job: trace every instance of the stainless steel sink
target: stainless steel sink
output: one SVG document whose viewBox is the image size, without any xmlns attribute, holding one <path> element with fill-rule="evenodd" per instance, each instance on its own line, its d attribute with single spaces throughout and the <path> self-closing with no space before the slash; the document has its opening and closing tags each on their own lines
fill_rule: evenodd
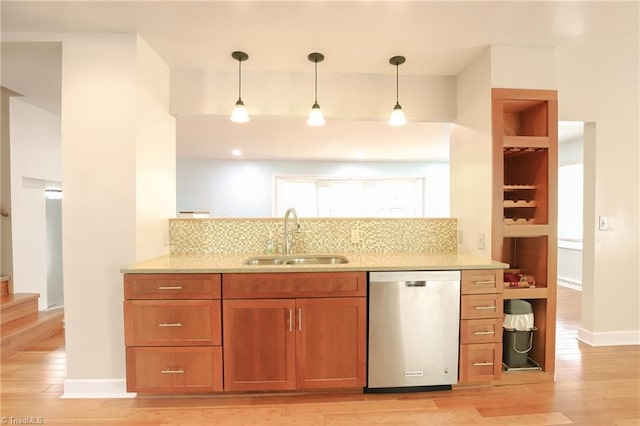
<svg viewBox="0 0 640 426">
<path fill-rule="evenodd" d="M 348 259 L 346 257 L 339 255 L 292 255 L 288 256 L 261 256 L 248 258 L 243 264 L 250 265 L 312 265 L 335 264 L 341 264 L 348 263 Z"/>
<path fill-rule="evenodd" d="M 284 260 L 282 258 L 266 257 L 254 257 L 247 259 L 244 263 L 244 264 L 249 265 L 280 265 L 284 264 Z"/>
<path fill-rule="evenodd" d="M 341 264 L 348 263 L 348 259 L 343 256 L 319 256 L 315 255 L 313 256 L 297 256 L 286 259 L 285 262 L 287 264 L 298 264 L 302 265 L 315 264 Z"/>
</svg>

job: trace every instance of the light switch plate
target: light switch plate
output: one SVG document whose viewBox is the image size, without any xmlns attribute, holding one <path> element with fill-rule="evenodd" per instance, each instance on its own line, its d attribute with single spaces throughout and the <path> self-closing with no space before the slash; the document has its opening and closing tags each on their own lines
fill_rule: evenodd
<svg viewBox="0 0 640 426">
<path fill-rule="evenodd" d="M 485 234 L 483 233 L 479 233 L 478 236 L 478 249 L 483 250 L 484 250 L 485 246 Z"/>
<path fill-rule="evenodd" d="M 599 216 L 599 230 L 607 230 L 608 228 L 608 217 L 606 216 Z"/>
</svg>

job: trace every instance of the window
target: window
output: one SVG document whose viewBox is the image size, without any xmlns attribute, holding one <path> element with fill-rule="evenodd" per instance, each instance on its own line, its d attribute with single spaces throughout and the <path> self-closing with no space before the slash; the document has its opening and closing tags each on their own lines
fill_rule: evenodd
<svg viewBox="0 0 640 426">
<path fill-rule="evenodd" d="M 274 216 L 278 217 L 284 214 L 287 208 L 292 207 L 296 209 L 299 215 L 309 217 L 422 217 L 424 210 L 424 178 L 340 178 L 318 177 L 276 177 L 276 198 Z"/>
</svg>

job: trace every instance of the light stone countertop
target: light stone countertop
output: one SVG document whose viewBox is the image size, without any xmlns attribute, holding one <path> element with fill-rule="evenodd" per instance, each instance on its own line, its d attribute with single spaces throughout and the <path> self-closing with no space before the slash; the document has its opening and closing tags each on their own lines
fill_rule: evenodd
<svg viewBox="0 0 640 426">
<path fill-rule="evenodd" d="M 455 270 L 478 269 L 499 269 L 508 268 L 508 264 L 479 257 L 465 254 L 449 255 L 432 255 L 419 253 L 371 254 L 363 254 L 349 253 L 344 255 L 350 262 L 343 264 L 309 265 L 245 265 L 244 261 L 249 258 L 259 256 L 247 254 L 237 255 L 168 255 L 136 263 L 121 269 L 121 273 L 253 273 L 276 272 L 327 272 L 350 271 L 395 271 L 418 270 Z"/>
</svg>

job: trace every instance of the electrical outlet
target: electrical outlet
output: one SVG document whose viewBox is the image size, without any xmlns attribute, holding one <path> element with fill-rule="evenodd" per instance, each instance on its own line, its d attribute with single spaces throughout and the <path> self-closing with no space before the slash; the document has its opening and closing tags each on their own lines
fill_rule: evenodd
<svg viewBox="0 0 640 426">
<path fill-rule="evenodd" d="M 359 244 L 361 241 L 361 235 L 360 230 L 354 229 L 352 230 L 351 231 L 351 243 L 354 244 Z"/>
<path fill-rule="evenodd" d="M 485 234 L 483 233 L 478 233 L 478 249 L 483 250 L 484 250 L 485 246 Z"/>
<path fill-rule="evenodd" d="M 599 216 L 599 230 L 607 230 L 608 228 L 608 217 L 606 216 Z"/>
<path fill-rule="evenodd" d="M 458 230 L 457 233 L 457 242 L 458 244 L 462 244 L 463 242 L 463 230 Z"/>
</svg>

